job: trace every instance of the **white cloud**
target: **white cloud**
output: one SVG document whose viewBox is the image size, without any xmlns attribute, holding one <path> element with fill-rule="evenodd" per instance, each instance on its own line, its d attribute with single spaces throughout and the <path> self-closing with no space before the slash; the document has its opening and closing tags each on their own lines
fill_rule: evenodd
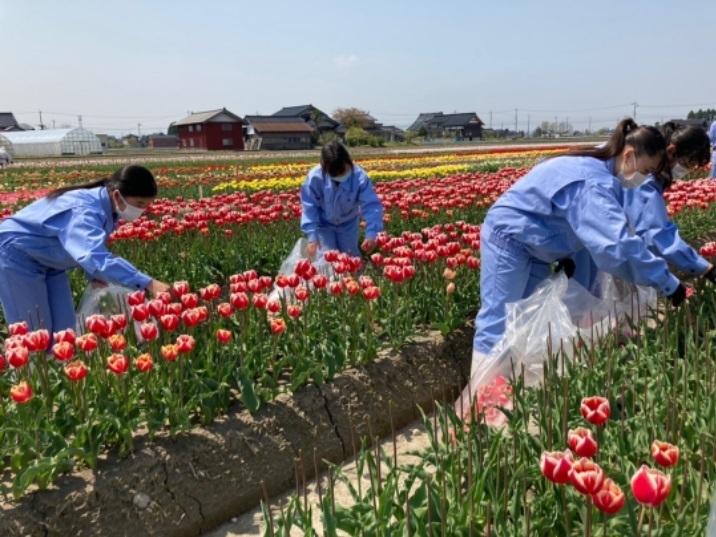
<svg viewBox="0 0 716 537">
<path fill-rule="evenodd" d="M 358 62 L 359 58 L 355 55 L 351 54 L 349 55 L 342 55 L 334 57 L 333 61 L 337 69 L 344 71 L 349 69 L 353 65 Z"/>
</svg>

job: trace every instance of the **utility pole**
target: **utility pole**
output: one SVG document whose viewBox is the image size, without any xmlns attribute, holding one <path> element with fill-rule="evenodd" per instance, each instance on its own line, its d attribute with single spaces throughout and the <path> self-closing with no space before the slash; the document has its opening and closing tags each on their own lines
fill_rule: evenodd
<svg viewBox="0 0 716 537">
<path fill-rule="evenodd" d="M 589 128 L 588 128 L 590 136 L 592 134 L 592 130 L 591 125 L 592 119 L 590 115 L 589 120 Z"/>
<path fill-rule="evenodd" d="M 492 129 L 492 111 L 490 111 L 490 129 Z"/>
<path fill-rule="evenodd" d="M 138 137 L 141 137 L 141 123 L 138 123 Z"/>
<path fill-rule="evenodd" d="M 633 119 L 636 123 L 636 117 L 637 117 L 636 113 L 636 109 L 638 104 L 637 102 L 634 102 L 630 104 L 634 105 L 633 106 Z"/>
<path fill-rule="evenodd" d="M 567 115 L 565 123 L 565 130 L 568 136 L 570 134 L 569 131 L 570 131 L 569 124 L 569 118 Z"/>
<path fill-rule="evenodd" d="M 44 130 L 45 128 L 42 118 L 42 113 L 40 109 L 39 114 L 39 119 L 40 121 L 39 125 L 41 130 Z"/>
<path fill-rule="evenodd" d="M 78 119 L 79 127 L 82 128 L 82 116 L 80 115 L 78 115 Z"/>
<path fill-rule="evenodd" d="M 53 124 L 53 129 L 55 129 L 55 121 L 53 118 L 52 126 Z"/>
<path fill-rule="evenodd" d="M 555 124 L 554 129 L 555 127 L 555 133 L 559 132 L 559 129 L 558 118 L 559 117 L 555 116 Z"/>
<path fill-rule="evenodd" d="M 517 135 L 518 117 L 518 110 L 516 107 L 515 112 L 515 136 Z"/>
<path fill-rule="evenodd" d="M 530 137 L 530 116 L 528 113 L 527 126 L 526 137 Z"/>
</svg>

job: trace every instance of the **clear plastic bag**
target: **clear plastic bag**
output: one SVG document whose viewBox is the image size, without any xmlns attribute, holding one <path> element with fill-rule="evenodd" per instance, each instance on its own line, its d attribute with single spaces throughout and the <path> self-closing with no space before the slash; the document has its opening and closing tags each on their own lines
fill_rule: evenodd
<svg viewBox="0 0 716 537">
<path fill-rule="evenodd" d="M 710 513 L 706 537 L 716 537 L 716 494 L 714 494 L 714 498 L 712 502 L 711 511 Z"/>
<path fill-rule="evenodd" d="M 89 284 L 84 293 L 77 309 L 76 316 L 76 332 L 79 334 L 85 332 L 85 321 L 89 316 L 98 314 L 107 317 L 118 314 L 125 314 L 131 321 L 130 308 L 127 301 L 127 295 L 135 291 L 134 290 L 117 284 L 109 284 L 103 287 L 96 286 Z M 134 322 L 134 328 L 139 342 L 143 341 L 139 328 L 140 323 Z"/>
<path fill-rule="evenodd" d="M 631 323 L 636 323 L 656 306 L 656 292 L 650 289 L 634 286 L 618 280 L 607 274 L 601 274 L 595 285 L 600 296 L 596 296 L 575 281 L 560 273 L 545 280 L 529 297 L 507 305 L 506 325 L 504 334 L 489 354 L 474 362 L 470 380 L 455 404 L 456 412 L 466 420 L 483 411 L 488 424 L 500 426 L 506 422 L 502 413 L 491 408 L 496 405 L 511 408 L 509 379 L 520 374 L 524 365 L 526 387 L 535 385 L 543 379 L 543 363 L 548 356 L 561 350 L 562 359 L 569 359 L 573 355 L 574 345 L 592 344 L 613 331 L 630 332 Z"/>
<path fill-rule="evenodd" d="M 302 260 L 306 259 L 310 259 L 307 250 L 308 241 L 304 238 L 300 238 L 296 243 L 288 256 L 283 262 L 279 270 L 278 275 L 290 276 L 294 273 L 297 263 Z M 316 270 L 317 274 L 322 274 L 327 277 L 329 281 L 335 281 L 338 277 L 330 263 L 324 259 L 323 255 L 319 252 L 312 264 Z M 288 300 L 292 299 L 294 291 L 290 288 L 280 288 L 274 284 L 272 291 L 269 294 L 269 300 L 278 300 L 282 298 Z"/>
</svg>

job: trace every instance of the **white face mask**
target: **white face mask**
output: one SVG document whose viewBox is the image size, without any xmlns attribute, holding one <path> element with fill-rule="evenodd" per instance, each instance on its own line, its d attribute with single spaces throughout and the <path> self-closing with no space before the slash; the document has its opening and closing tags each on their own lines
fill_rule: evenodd
<svg viewBox="0 0 716 537">
<path fill-rule="evenodd" d="M 689 171 L 688 169 L 684 167 L 677 163 L 672 169 L 671 174 L 673 179 L 679 180 L 688 175 Z"/>
<path fill-rule="evenodd" d="M 127 222 L 132 222 L 140 218 L 145 210 L 131 205 L 124 199 L 119 191 L 117 191 L 120 198 L 125 205 L 125 209 L 121 210 L 117 206 L 117 211 L 120 218 L 121 218 Z"/>
<path fill-rule="evenodd" d="M 623 188 L 631 189 L 636 188 L 647 180 L 648 176 L 638 171 L 636 163 L 636 157 L 633 152 L 632 155 L 634 170 L 628 178 L 622 169 L 617 175 L 620 180 L 621 184 Z"/>
</svg>

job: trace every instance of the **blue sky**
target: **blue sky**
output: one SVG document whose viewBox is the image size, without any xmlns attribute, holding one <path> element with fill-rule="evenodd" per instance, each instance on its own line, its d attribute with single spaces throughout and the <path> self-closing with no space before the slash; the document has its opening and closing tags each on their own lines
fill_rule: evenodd
<svg viewBox="0 0 716 537">
<path fill-rule="evenodd" d="M 591 116 L 593 128 L 610 127 L 633 110 L 631 102 L 637 102 L 637 122 L 651 122 L 684 116 L 690 108 L 716 107 L 716 1 L 606 0 L 591 3 L 559 0 L 443 1 L 363 0 L 353 3 L 326 0 L 184 1 L 100 1 L 0 0 L 0 33 L 4 48 L 0 90 L 0 111 L 13 111 L 20 122 L 39 123 L 38 110 L 42 110 L 45 125 L 76 124 L 81 113 L 84 127 L 116 135 L 128 132 L 165 130 L 169 122 L 194 111 L 225 107 L 237 114 L 270 114 L 284 106 L 311 103 L 329 113 L 337 107 L 356 106 L 367 110 L 385 124 L 408 125 L 422 111 L 474 111 L 494 127 L 514 127 L 516 107 L 520 130 L 545 120 L 568 119 L 577 128 L 585 129 Z"/>
</svg>

